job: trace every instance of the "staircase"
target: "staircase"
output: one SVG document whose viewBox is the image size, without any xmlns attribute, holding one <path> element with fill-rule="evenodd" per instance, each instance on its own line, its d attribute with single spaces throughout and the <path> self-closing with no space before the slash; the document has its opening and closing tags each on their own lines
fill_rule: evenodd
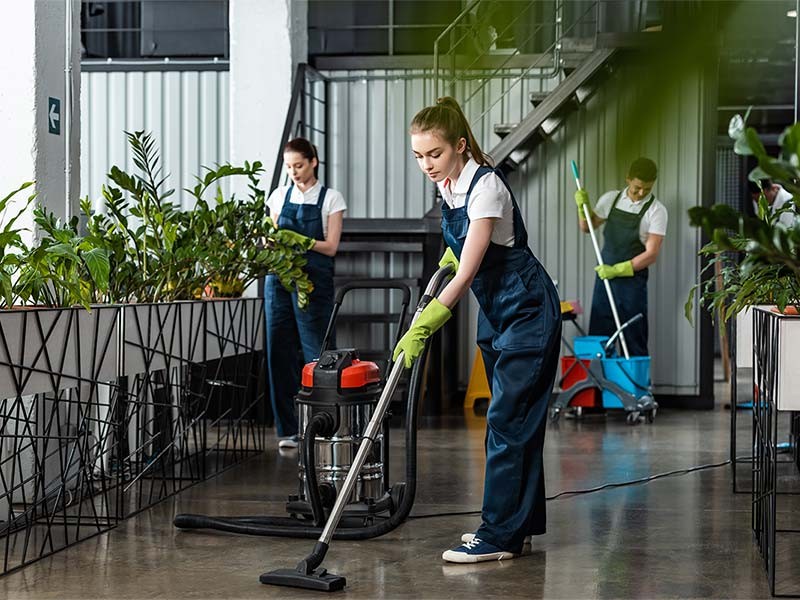
<svg viewBox="0 0 800 600">
<path fill-rule="evenodd" d="M 569 114 L 587 101 L 611 71 L 611 62 L 616 50 L 612 48 L 599 48 L 597 42 L 600 2 L 567 2 L 563 0 L 530 0 L 499 32 L 492 24 L 498 20 L 489 8 L 481 13 L 481 5 L 498 6 L 485 0 L 474 0 L 438 38 L 434 46 L 434 93 L 454 95 L 461 103 L 474 127 L 479 129 L 494 107 L 498 106 L 526 80 L 541 79 L 556 83 L 551 91 L 529 93 L 531 111 L 519 122 L 491 124 L 493 131 L 500 138 L 489 152 L 498 167 L 507 173 L 514 170 L 523 162 L 538 143 L 554 133 Z M 495 40 L 508 38 L 508 29 L 514 30 L 513 47 L 502 48 L 486 43 L 486 32 L 494 33 Z M 507 77 L 512 73 L 511 82 L 501 93 L 492 93 L 492 83 L 496 77 Z M 458 97 L 455 91 L 477 77 L 483 81 L 464 97 Z M 478 114 L 472 114 L 470 104 L 477 97 L 489 105 Z M 536 20 L 533 15 L 544 15 L 550 19 Z M 484 47 L 476 46 L 476 40 L 484 40 Z M 475 69 L 479 66 L 484 67 L 479 74 Z"/>
</svg>

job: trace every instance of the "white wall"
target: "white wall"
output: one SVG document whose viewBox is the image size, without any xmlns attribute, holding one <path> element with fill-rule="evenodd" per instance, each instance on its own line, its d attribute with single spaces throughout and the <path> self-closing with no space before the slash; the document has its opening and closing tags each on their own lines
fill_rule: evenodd
<svg viewBox="0 0 800 600">
<path fill-rule="evenodd" d="M 0 89 L 0 138 L 3 142 L 0 152 L 0 195 L 4 195 L 24 181 L 37 180 L 38 202 L 62 217 L 66 210 L 66 195 L 64 170 L 66 153 L 65 120 L 68 110 L 65 101 L 65 60 L 66 2 L 61 0 L 28 0 L 14 3 L 5 21 L 0 38 L 0 51 L 5 58 L 0 75 L 3 83 Z M 71 0 L 73 8 L 73 37 L 70 57 L 72 72 L 74 107 L 78 107 L 80 92 L 79 0 Z M 76 200 L 79 187 L 79 112 L 76 108 L 71 137 L 71 165 L 76 175 L 71 182 L 72 197 Z M 48 133 L 48 96 L 61 99 L 61 136 Z M 26 220 L 30 225 L 33 219 L 29 214 Z"/>
<path fill-rule="evenodd" d="M 230 126 L 231 158 L 233 162 L 261 160 L 267 169 L 267 179 L 271 176 L 273 165 L 281 140 L 284 123 L 291 97 L 293 76 L 297 63 L 307 61 L 307 2 L 303 0 L 230 0 L 229 18 L 230 36 Z M 247 185 L 243 183 L 237 189 L 243 194 Z"/>
</svg>

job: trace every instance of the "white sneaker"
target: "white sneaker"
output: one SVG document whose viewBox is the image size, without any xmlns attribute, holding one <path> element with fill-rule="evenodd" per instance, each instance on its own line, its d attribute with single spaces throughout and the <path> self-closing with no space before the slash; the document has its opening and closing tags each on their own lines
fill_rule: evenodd
<svg viewBox="0 0 800 600">
<path fill-rule="evenodd" d="M 299 441 L 297 434 L 289 437 L 280 438 L 278 442 L 278 447 L 284 449 L 297 449 Z"/>
<path fill-rule="evenodd" d="M 467 543 L 472 542 L 475 536 L 475 533 L 464 533 L 461 537 L 462 543 Z M 523 545 L 530 545 L 533 537 L 529 535 L 524 537 Z"/>
</svg>

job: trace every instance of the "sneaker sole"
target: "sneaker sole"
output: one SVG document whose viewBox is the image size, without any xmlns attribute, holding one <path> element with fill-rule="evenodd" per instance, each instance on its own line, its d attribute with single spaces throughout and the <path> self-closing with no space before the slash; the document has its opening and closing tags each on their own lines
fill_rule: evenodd
<svg viewBox="0 0 800 600">
<path fill-rule="evenodd" d="M 461 543 L 467 543 L 472 542 L 475 536 L 475 533 L 464 533 L 461 537 Z M 524 537 L 523 545 L 530 545 L 532 541 L 532 536 L 529 535 Z"/>
<path fill-rule="evenodd" d="M 458 552 L 451 550 L 447 550 L 442 555 L 442 559 L 447 562 L 463 564 L 469 564 L 481 562 L 506 560 L 516 558 L 518 555 L 504 551 L 486 554 L 474 555 Z"/>
<path fill-rule="evenodd" d="M 278 448 L 285 449 L 294 449 L 298 448 L 298 444 L 297 443 L 289 442 L 282 442 L 284 441 L 278 443 Z"/>
</svg>

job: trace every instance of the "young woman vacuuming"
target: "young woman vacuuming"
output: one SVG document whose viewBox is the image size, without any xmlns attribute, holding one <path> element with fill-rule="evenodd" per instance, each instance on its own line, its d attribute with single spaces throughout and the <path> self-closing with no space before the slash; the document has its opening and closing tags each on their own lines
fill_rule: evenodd
<svg viewBox="0 0 800 600">
<path fill-rule="evenodd" d="M 437 298 L 433 299 L 395 348 L 395 358 L 403 351 L 407 367 L 421 354 L 425 340 L 449 320 L 452 308 L 471 288 L 479 304 L 477 343 L 481 351 L 492 392 L 487 418 L 486 459 L 482 522 L 476 533 L 462 535 L 462 545 L 444 552 L 442 558 L 448 562 L 465 563 L 514 558 L 521 553 L 529 535 L 545 534 L 545 490 L 542 455 L 548 403 L 557 368 L 561 324 L 559 299 L 552 280 L 528 247 L 527 235 L 517 203 L 503 175 L 492 168 L 489 157 L 482 152 L 456 100 L 447 97 L 420 111 L 410 124 L 411 146 L 421 170 L 438 185 L 442 198 L 442 229 L 447 248 L 439 265 L 452 264 L 457 273 Z"/>
</svg>

